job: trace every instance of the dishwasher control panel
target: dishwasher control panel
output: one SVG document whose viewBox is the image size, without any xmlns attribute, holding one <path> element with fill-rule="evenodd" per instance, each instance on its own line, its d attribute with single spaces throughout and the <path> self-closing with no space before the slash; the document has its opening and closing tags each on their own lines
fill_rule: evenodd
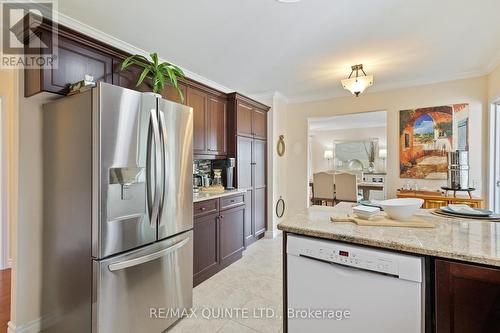
<svg viewBox="0 0 500 333">
<path fill-rule="evenodd" d="M 389 258 L 379 256 L 365 253 L 365 251 L 347 246 L 339 246 L 331 243 L 323 244 L 320 242 L 308 243 L 310 242 L 304 244 L 299 250 L 298 255 L 347 266 L 394 275 L 399 275 L 397 262 Z"/>
</svg>

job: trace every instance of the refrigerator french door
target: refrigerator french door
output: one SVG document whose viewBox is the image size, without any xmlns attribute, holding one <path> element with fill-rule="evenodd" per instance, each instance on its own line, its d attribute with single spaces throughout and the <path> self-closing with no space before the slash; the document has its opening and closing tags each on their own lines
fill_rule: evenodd
<svg viewBox="0 0 500 333">
<path fill-rule="evenodd" d="M 158 319 L 151 316 L 153 309 L 183 309 L 192 307 L 192 230 L 193 225 L 192 196 L 192 108 L 158 98 L 157 94 L 143 93 L 99 82 L 97 88 L 44 105 L 44 232 L 43 241 L 44 255 L 42 309 L 44 316 L 51 319 L 43 322 L 43 332 L 162 332 L 179 317 Z"/>
<path fill-rule="evenodd" d="M 95 186 L 100 194 L 100 211 L 94 220 L 96 232 L 93 257 L 101 258 L 128 250 L 169 237 L 192 228 L 192 108 L 158 98 L 155 94 L 142 93 L 102 83 L 94 92 L 95 109 L 93 146 L 96 154 L 94 159 L 95 167 L 99 172 Z"/>
</svg>

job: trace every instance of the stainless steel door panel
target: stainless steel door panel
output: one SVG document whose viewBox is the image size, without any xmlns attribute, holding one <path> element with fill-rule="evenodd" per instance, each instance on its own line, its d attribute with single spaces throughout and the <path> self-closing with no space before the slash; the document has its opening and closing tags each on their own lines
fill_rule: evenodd
<svg viewBox="0 0 500 333">
<path fill-rule="evenodd" d="M 158 239 L 162 239 L 176 234 L 192 228 L 193 224 L 192 160 L 193 117 L 192 108 L 168 101 L 160 99 L 158 108 L 161 133 L 162 133 L 163 151 L 162 157 L 163 161 L 164 169 L 161 177 L 163 181 L 163 191 L 160 204 L 160 217 L 158 229 Z"/>
<path fill-rule="evenodd" d="M 98 221 L 94 221 L 93 237 L 98 237 L 94 242 L 93 257 L 102 258 L 156 241 L 156 219 L 149 219 L 155 211 L 152 207 L 155 199 L 159 202 L 159 185 L 155 185 L 155 171 L 149 172 L 155 165 L 155 157 L 158 153 L 148 154 L 148 141 L 159 142 L 159 132 L 154 133 L 151 119 L 156 119 L 156 96 L 122 88 L 104 83 L 100 83 L 94 97 L 97 101 L 97 110 L 99 131 L 94 143 L 94 149 L 99 149 L 99 154 L 95 156 L 100 162 L 99 169 L 99 199 L 100 207 L 98 215 Z M 148 205 L 148 198 L 153 203 Z"/>
<path fill-rule="evenodd" d="M 179 313 L 192 307 L 193 242 L 192 238 L 193 232 L 189 231 L 180 235 L 119 256 L 94 262 L 93 325 L 93 333 L 136 333 L 140 332 L 161 333 L 180 317 L 174 314 L 168 318 L 155 318 L 153 314 L 159 310 L 166 311 L 180 309 Z"/>
</svg>

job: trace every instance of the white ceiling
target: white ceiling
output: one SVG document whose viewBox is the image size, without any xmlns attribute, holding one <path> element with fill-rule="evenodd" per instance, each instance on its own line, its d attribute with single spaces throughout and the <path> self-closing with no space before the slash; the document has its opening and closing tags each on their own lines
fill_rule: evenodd
<svg viewBox="0 0 500 333">
<path fill-rule="evenodd" d="M 377 111 L 375 112 L 367 112 L 344 115 L 328 117 L 318 117 L 308 118 L 309 128 L 309 133 L 334 130 L 355 129 L 365 128 L 386 127 L 387 125 L 387 118 L 386 111 Z"/>
<path fill-rule="evenodd" d="M 357 0 L 303 0 L 299 3 L 285 4 L 272 0 L 156 0 L 129 1 L 119 0 L 61 0 L 58 7 L 61 13 L 147 51 L 157 51 L 162 58 L 167 59 L 190 71 L 241 92 L 255 95 L 278 91 L 293 101 L 317 99 L 350 94 L 342 89 L 339 81 L 349 75 L 351 64 L 363 63 L 368 74 L 374 74 L 374 86 L 368 91 L 375 91 L 481 75 L 493 69 L 500 59 L 500 1 L 496 0 Z"/>
</svg>

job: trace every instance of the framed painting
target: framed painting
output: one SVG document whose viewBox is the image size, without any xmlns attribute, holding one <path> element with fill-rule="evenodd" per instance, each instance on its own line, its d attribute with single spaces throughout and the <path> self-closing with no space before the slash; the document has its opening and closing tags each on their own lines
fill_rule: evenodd
<svg viewBox="0 0 500 333">
<path fill-rule="evenodd" d="M 454 104 L 450 105 L 404 110 L 400 110 L 400 142 L 399 146 L 400 160 L 400 177 L 418 179 L 447 179 L 447 153 L 456 150 L 468 150 L 469 142 L 469 104 Z"/>
</svg>

